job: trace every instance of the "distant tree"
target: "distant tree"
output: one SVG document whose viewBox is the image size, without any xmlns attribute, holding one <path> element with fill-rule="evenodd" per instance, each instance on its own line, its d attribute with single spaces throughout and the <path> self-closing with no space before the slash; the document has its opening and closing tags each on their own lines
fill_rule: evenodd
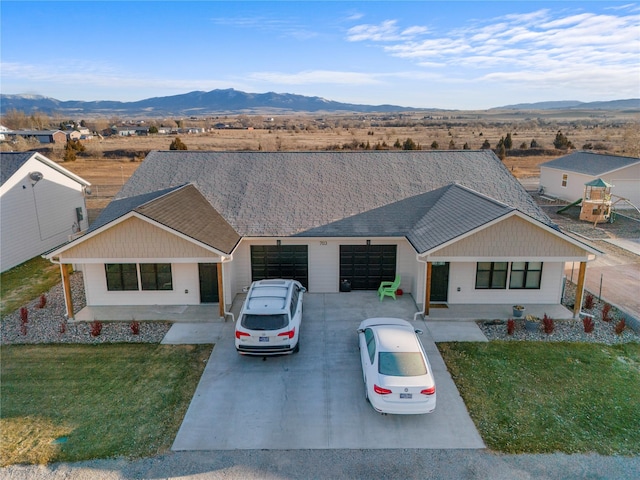
<svg viewBox="0 0 640 480">
<path fill-rule="evenodd" d="M 448 148 L 451 150 L 452 150 L 456 149 L 456 147 L 455 143 L 453 139 L 450 139 L 449 146 Z"/>
<path fill-rule="evenodd" d="M 408 138 L 404 141 L 403 146 L 402 145 L 403 150 L 418 150 L 419 148 L 417 144 L 410 138 Z"/>
<path fill-rule="evenodd" d="M 556 149 L 562 150 L 566 150 L 571 148 L 575 148 L 573 146 L 566 136 L 560 131 L 558 131 L 554 140 L 553 144 Z"/>
<path fill-rule="evenodd" d="M 539 148 L 539 146 L 536 140 L 534 139 L 532 139 L 530 143 L 530 148 Z"/>
<path fill-rule="evenodd" d="M 439 146 L 438 142 L 434 140 L 431 145 L 431 149 L 434 150 L 440 149 L 439 148 Z"/>
<path fill-rule="evenodd" d="M 463 150 L 470 150 L 470 147 L 468 143 L 466 141 L 465 144 L 463 146 Z"/>
<path fill-rule="evenodd" d="M 67 140 L 64 151 L 64 155 L 63 157 L 64 161 L 75 161 L 77 158 L 76 153 L 85 151 L 84 145 L 78 140 Z"/>
<path fill-rule="evenodd" d="M 188 150 L 187 146 L 183 143 L 179 137 L 176 137 L 171 143 L 169 147 L 170 150 Z"/>
<path fill-rule="evenodd" d="M 20 110 L 12 109 L 6 111 L 2 117 L 2 124 L 9 129 L 18 130 L 29 128 L 29 121 L 24 112 Z"/>
<path fill-rule="evenodd" d="M 527 149 L 527 145 L 526 142 L 522 142 L 519 148 L 525 150 Z"/>
<path fill-rule="evenodd" d="M 158 132 L 158 128 L 154 125 L 153 125 L 149 127 L 149 134 L 157 134 Z"/>
<path fill-rule="evenodd" d="M 397 139 L 393 146 L 398 149 L 402 148 L 402 144 L 399 139 Z"/>
<path fill-rule="evenodd" d="M 502 143 L 498 148 L 498 157 L 502 160 L 504 160 L 506 157 L 506 149 L 504 143 Z"/>
<path fill-rule="evenodd" d="M 491 148 L 490 143 L 488 140 L 489 139 L 485 139 L 481 147 L 481 149 L 489 149 Z"/>
<path fill-rule="evenodd" d="M 511 137 L 511 133 L 507 133 L 506 137 L 504 140 L 504 145 L 507 150 L 509 150 L 512 148 L 513 144 L 512 138 Z"/>
</svg>

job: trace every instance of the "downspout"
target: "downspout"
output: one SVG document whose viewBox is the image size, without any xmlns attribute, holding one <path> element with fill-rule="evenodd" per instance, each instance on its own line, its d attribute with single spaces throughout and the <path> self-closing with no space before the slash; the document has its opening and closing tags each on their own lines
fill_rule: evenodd
<svg viewBox="0 0 640 480">
<path fill-rule="evenodd" d="M 416 317 L 421 314 L 423 318 L 424 319 L 426 308 L 426 297 L 423 301 L 423 306 L 422 311 L 419 311 L 414 314 L 413 320 L 416 321 Z M 416 254 L 416 258 L 417 262 L 425 264 L 425 286 L 427 281 L 426 264 L 429 263 L 425 260 L 422 260 L 418 254 Z M 422 289 L 425 291 L 425 297 L 426 295 L 426 289 Z"/>
<path fill-rule="evenodd" d="M 225 310 L 227 306 L 223 296 L 224 309 L 223 313 L 224 317 L 224 321 L 226 322 L 227 315 L 231 317 L 233 323 L 235 323 L 235 317 L 233 313 L 229 311 Z M 232 256 L 228 256 L 230 257 L 224 257 L 224 258 L 221 263 L 220 261 L 221 268 L 224 263 L 227 263 L 232 261 Z M 225 277 L 223 274 L 223 284 L 224 282 Z M 224 291 L 223 294 L 224 296 Z"/>
</svg>

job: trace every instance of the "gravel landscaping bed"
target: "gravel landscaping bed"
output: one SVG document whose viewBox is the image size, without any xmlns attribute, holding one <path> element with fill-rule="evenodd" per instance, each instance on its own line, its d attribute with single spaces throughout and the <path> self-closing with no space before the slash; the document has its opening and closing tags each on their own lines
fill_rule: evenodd
<svg viewBox="0 0 640 480">
<path fill-rule="evenodd" d="M 2 318 L 0 326 L 0 345 L 18 344 L 80 343 L 85 344 L 112 343 L 159 343 L 172 325 L 167 322 L 137 322 L 138 334 L 134 333 L 136 325 L 132 326 L 131 322 L 101 322 L 101 330 L 99 335 L 92 335 L 98 327 L 91 323 L 83 322 L 67 322 L 65 316 L 66 311 L 62 284 L 58 284 L 45 294 L 46 302 L 44 308 L 40 308 L 40 297 L 23 306 L 27 308 L 27 322 L 23 324 L 22 317 L 20 309 Z M 72 273 L 70 281 L 75 314 L 86 305 L 83 282 L 82 272 Z"/>
<path fill-rule="evenodd" d="M 499 320 L 477 322 L 482 331 L 489 340 L 517 340 L 571 342 L 586 342 L 591 343 L 614 344 L 634 342 L 640 342 L 640 335 L 628 326 L 618 335 L 615 330 L 617 325 L 624 316 L 615 307 L 611 307 L 609 314 L 611 320 L 607 322 L 603 321 L 603 308 L 606 302 L 600 301 L 594 296 L 593 308 L 589 309 L 583 308 L 581 311 L 593 316 L 594 327 L 592 333 L 586 333 L 582 319 L 570 320 L 554 320 L 553 333 L 545 334 L 541 320 L 535 331 L 530 331 L 525 328 L 525 318 L 514 319 L 516 327 L 511 335 L 507 331 L 507 321 Z M 575 298 L 575 285 L 567 281 L 565 289 L 565 298 Z M 585 297 L 589 293 L 585 291 Z"/>
</svg>

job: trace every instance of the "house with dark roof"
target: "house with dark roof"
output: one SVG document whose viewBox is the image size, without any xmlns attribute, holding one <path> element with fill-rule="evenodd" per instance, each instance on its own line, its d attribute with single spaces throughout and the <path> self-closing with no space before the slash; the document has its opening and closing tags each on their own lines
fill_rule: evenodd
<svg viewBox="0 0 640 480">
<path fill-rule="evenodd" d="M 640 159 L 636 157 L 600 154 L 586 151 L 578 151 L 547 162 L 540 165 L 540 187 L 546 195 L 572 202 L 582 199 L 587 183 L 600 179 L 611 185 L 612 202 L 615 208 L 634 208 L 628 202 L 640 209 Z"/>
<path fill-rule="evenodd" d="M 91 184 L 39 153 L 33 152 L 1 152 L 0 157 L 0 257 L 1 271 L 5 271 L 68 241 L 70 237 L 88 229 L 88 224 L 84 193 Z"/>
<path fill-rule="evenodd" d="M 266 152 L 155 151 L 150 153 L 110 204 L 102 212 L 86 233 L 45 255 L 56 263 L 79 265 L 83 272 L 88 306 L 129 305 L 158 305 L 179 306 L 218 303 L 221 317 L 236 296 L 253 281 L 266 278 L 294 278 L 314 293 L 339 293 L 345 280 L 352 290 L 377 290 L 381 281 L 401 277 L 400 288 L 428 315 L 433 304 L 561 304 L 564 262 L 580 262 L 582 272 L 599 251 L 559 231 L 491 150 L 475 151 Z"/>
</svg>

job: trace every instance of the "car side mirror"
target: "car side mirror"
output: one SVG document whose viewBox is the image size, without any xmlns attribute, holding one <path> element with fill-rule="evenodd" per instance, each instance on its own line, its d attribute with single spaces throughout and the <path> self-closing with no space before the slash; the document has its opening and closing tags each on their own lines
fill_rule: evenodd
<svg viewBox="0 0 640 480">
<path fill-rule="evenodd" d="M 308 290 L 304 287 L 301 287 L 300 290 L 300 292 L 304 293 Z"/>
<path fill-rule="evenodd" d="M 364 332 L 364 329 L 358 329 L 357 332 L 358 333 L 360 334 Z"/>
<path fill-rule="evenodd" d="M 424 332 L 420 329 L 415 329 L 415 333 L 419 335 L 422 335 L 423 333 Z"/>
</svg>

